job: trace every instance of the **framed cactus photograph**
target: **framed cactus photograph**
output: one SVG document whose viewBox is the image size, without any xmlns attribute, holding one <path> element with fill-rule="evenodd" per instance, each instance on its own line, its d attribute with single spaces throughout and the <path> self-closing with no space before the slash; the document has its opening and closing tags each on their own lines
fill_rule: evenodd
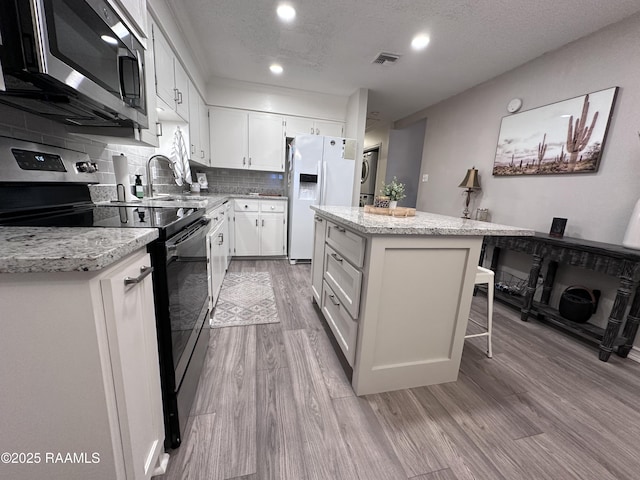
<svg viewBox="0 0 640 480">
<path fill-rule="evenodd" d="M 493 176 L 537 175 L 591 173 L 598 170 L 617 93 L 617 86 L 504 117 L 502 120 L 493 169 Z"/>
</svg>

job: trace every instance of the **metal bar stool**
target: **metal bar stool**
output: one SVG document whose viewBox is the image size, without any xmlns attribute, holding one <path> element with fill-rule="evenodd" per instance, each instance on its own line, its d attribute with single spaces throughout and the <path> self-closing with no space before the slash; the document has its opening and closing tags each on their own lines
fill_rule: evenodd
<svg viewBox="0 0 640 480">
<path fill-rule="evenodd" d="M 494 289 L 494 271 L 478 266 L 475 278 L 475 285 L 482 284 L 487 284 L 487 324 L 485 325 L 478 322 L 469 317 L 469 321 L 487 330 L 483 332 L 475 334 L 465 335 L 465 339 L 470 338 L 486 336 L 487 338 L 487 356 L 492 359 L 492 323 L 493 311 Z"/>
</svg>

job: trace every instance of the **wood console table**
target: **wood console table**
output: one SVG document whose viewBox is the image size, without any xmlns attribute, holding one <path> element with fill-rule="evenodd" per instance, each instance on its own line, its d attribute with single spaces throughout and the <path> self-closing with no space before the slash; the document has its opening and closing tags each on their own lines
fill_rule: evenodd
<svg viewBox="0 0 640 480">
<path fill-rule="evenodd" d="M 640 251 L 630 250 L 618 245 L 603 243 L 568 237 L 558 238 L 551 237 L 547 234 L 538 232 L 532 237 L 509 237 L 485 236 L 479 261 L 482 266 L 487 245 L 494 245 L 490 269 L 497 271 L 501 248 L 507 249 L 532 255 L 532 264 L 525 293 L 522 299 L 496 291 L 496 298 L 521 309 L 521 319 L 527 322 L 529 315 L 536 315 L 553 324 L 580 335 L 599 344 L 599 359 L 606 362 L 616 346 L 618 355 L 625 358 L 631 349 L 640 323 Z M 617 277 L 620 282 L 615 300 L 605 329 L 588 323 L 584 324 L 573 322 L 562 317 L 557 310 L 548 305 L 558 264 L 571 265 Z M 546 259 L 549 263 L 543 284 L 543 289 L 540 302 L 534 302 L 533 298 L 542 264 Z M 623 332 L 618 335 L 630 297 L 635 292 Z"/>
</svg>

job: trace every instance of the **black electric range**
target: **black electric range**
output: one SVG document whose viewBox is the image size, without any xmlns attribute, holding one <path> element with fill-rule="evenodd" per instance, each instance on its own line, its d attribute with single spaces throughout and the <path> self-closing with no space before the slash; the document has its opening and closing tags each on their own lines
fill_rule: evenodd
<svg viewBox="0 0 640 480">
<path fill-rule="evenodd" d="M 204 208 L 148 207 L 140 205 L 122 205 L 94 204 L 91 200 L 89 185 L 97 182 L 97 165 L 84 153 L 2 137 L 0 137 L 0 205 L 0 226 L 95 227 L 124 228 L 158 228 L 159 238 L 147 246 L 151 259 L 165 427 L 165 447 L 174 449 L 180 445 L 208 346 L 209 330 L 206 322 L 209 312 L 209 293 L 207 267 L 207 236 L 210 220 L 204 216 Z"/>
</svg>

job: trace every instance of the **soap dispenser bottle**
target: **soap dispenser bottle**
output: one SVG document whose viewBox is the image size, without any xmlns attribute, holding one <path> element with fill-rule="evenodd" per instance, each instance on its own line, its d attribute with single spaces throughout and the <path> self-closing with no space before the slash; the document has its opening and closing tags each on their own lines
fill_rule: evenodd
<svg viewBox="0 0 640 480">
<path fill-rule="evenodd" d="M 144 190 L 142 182 L 141 175 L 136 173 L 135 178 L 136 176 L 135 183 L 135 193 L 136 197 L 142 199 L 144 196 Z"/>
</svg>

